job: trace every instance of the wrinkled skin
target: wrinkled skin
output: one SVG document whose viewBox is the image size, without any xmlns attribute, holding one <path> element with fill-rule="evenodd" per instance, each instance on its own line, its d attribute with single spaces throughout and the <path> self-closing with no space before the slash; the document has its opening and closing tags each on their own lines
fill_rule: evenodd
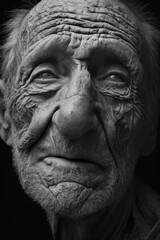
<svg viewBox="0 0 160 240">
<path fill-rule="evenodd" d="M 110 7 L 111 17 L 99 15 L 98 22 L 91 26 L 97 18 L 98 9 L 92 7 L 96 14 L 92 14 L 93 20 L 81 22 L 85 18 L 89 18 L 90 14 L 86 7 L 79 4 L 85 13 L 74 15 L 76 5 L 71 9 L 72 13 L 68 14 L 67 9 L 60 8 L 58 12 L 65 11 L 64 18 L 57 18 L 57 13 L 47 16 L 49 27 L 44 17 L 39 23 L 33 9 L 26 20 L 22 29 L 22 46 L 24 50 L 21 68 L 16 83 L 15 97 L 12 101 L 12 116 L 14 123 L 14 132 L 17 136 L 17 143 L 14 147 L 16 161 L 23 158 L 23 165 L 24 171 L 19 170 L 25 188 L 32 192 L 39 202 L 39 194 L 45 198 L 40 201 L 44 207 L 54 208 L 57 213 L 79 215 L 88 214 L 110 204 L 118 193 L 118 189 L 122 188 L 126 191 L 127 185 L 123 186 L 123 182 L 129 184 L 137 157 L 139 153 L 139 139 L 142 134 L 140 131 L 143 120 L 140 116 L 140 109 L 134 105 L 135 94 L 131 86 L 139 84 L 141 68 L 135 48 L 137 36 L 130 37 L 133 30 L 138 35 L 137 30 L 134 25 L 130 31 L 129 19 L 125 19 L 127 27 L 122 25 L 124 16 L 120 14 L 120 24 L 117 20 L 114 26 L 108 25 L 111 32 L 109 36 L 103 26 L 109 22 L 115 21 L 114 17 L 117 12 L 116 7 Z M 118 34 L 128 35 L 125 40 L 119 40 Z M 26 29 L 31 32 L 26 42 Z M 132 132 L 137 127 L 139 134 Z M 74 20 L 69 20 L 74 17 L 77 25 L 73 25 Z M 134 139 L 138 138 L 138 147 Z M 50 12 L 58 10 L 50 8 Z M 119 31 L 119 24 L 123 26 Z M 44 7 L 39 11 L 45 11 Z M 72 8 L 70 3 L 68 9 Z M 30 16 L 34 19 L 29 20 Z"/>
<path fill-rule="evenodd" d="M 135 167 L 138 158 L 144 151 L 146 140 L 150 134 L 150 125 L 148 101 L 142 73 L 143 66 L 140 49 L 143 43 L 143 37 L 140 33 L 137 21 L 133 14 L 122 4 L 112 1 L 55 1 L 51 0 L 42 2 L 32 9 L 23 22 L 20 34 L 20 42 L 21 62 L 15 78 L 10 99 L 7 105 L 11 123 L 12 134 L 10 144 L 13 149 L 14 163 L 17 169 L 24 190 L 48 212 L 64 217 L 83 218 L 105 210 L 108 215 L 121 204 L 125 195 L 125 206 L 120 208 L 122 212 L 126 207 L 130 208 L 132 196 L 131 192 Z"/>
</svg>

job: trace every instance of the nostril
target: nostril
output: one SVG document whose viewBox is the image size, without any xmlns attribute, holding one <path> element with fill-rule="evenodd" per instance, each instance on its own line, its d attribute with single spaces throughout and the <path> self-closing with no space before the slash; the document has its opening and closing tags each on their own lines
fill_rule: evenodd
<svg viewBox="0 0 160 240">
<path fill-rule="evenodd" d="M 59 104 L 58 106 L 56 106 L 54 113 L 55 114 L 60 108 Z"/>
<path fill-rule="evenodd" d="M 98 101 L 94 103 L 95 108 L 95 112 L 99 115 L 101 114 L 102 110 L 102 106 Z"/>
</svg>

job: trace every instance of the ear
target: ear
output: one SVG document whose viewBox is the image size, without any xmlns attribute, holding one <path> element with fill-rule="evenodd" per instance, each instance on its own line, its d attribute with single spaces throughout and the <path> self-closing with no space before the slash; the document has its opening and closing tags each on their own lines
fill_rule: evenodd
<svg viewBox="0 0 160 240">
<path fill-rule="evenodd" d="M 7 111 L 6 112 L 4 97 L 4 84 L 2 80 L 0 78 L 0 137 L 7 145 L 11 146 L 12 144 L 11 131 L 11 127 L 9 115 Z"/>
</svg>

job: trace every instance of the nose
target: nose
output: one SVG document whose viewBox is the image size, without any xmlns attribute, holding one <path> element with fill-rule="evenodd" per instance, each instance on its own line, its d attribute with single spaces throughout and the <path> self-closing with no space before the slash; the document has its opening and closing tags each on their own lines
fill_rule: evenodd
<svg viewBox="0 0 160 240">
<path fill-rule="evenodd" d="M 83 70 L 83 73 L 76 75 L 68 88 L 65 98 L 61 103 L 59 108 L 53 117 L 53 120 L 61 134 L 70 139 L 76 139 L 80 138 L 90 131 L 96 129 L 98 125 L 98 114 L 100 107 L 97 101 L 97 92 L 93 85 L 92 81 L 91 81 L 89 73 Z"/>
</svg>

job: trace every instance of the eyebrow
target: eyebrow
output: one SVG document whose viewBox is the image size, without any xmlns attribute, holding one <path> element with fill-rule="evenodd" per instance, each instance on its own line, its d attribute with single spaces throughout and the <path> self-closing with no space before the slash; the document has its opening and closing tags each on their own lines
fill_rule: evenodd
<svg viewBox="0 0 160 240">
<path fill-rule="evenodd" d="M 18 81 L 18 82 L 23 80 L 24 81 L 32 70 L 34 68 L 41 63 L 46 61 L 50 59 L 54 60 L 58 58 L 57 56 L 59 55 L 70 56 L 71 58 L 75 58 L 72 53 L 68 46 L 70 42 L 70 36 L 66 37 L 62 37 L 59 35 L 51 35 L 39 41 L 30 47 L 22 57 L 22 60 L 21 65 L 19 71 L 19 76 L 22 76 L 21 77 Z M 104 43 L 104 39 L 96 45 L 90 46 L 84 52 L 84 58 L 78 59 L 81 60 L 85 60 L 85 61 L 91 57 L 95 53 L 101 52 L 105 54 L 102 55 L 106 55 L 107 60 L 107 56 L 112 57 L 121 62 L 125 65 L 129 62 L 136 65 L 139 65 L 139 59 L 138 55 L 130 46 L 126 44 L 126 42 L 115 40 L 112 37 L 112 41 L 110 38 L 106 39 L 106 44 Z"/>
</svg>

